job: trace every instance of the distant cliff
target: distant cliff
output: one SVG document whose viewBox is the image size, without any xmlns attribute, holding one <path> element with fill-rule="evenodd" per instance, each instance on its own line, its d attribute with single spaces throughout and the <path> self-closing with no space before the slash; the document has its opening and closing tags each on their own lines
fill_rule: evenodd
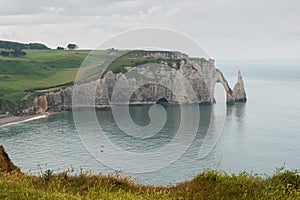
<svg viewBox="0 0 300 200">
<path fill-rule="evenodd" d="M 131 51 L 114 61 L 107 69 L 104 75 L 95 80 L 77 86 L 79 89 L 79 99 L 75 100 L 85 102 L 86 98 L 94 98 L 89 95 L 94 93 L 92 85 L 97 84 L 95 99 L 96 106 L 101 107 L 109 107 L 111 104 L 113 91 L 116 93 L 114 101 L 121 103 L 126 102 L 126 94 L 132 89 L 118 84 L 118 90 L 114 91 L 116 85 L 121 79 L 126 81 L 131 87 L 137 87 L 136 91 L 130 96 L 130 104 L 154 104 L 160 101 L 171 104 L 182 104 L 194 102 L 201 104 L 211 104 L 215 102 L 214 94 L 215 84 L 219 82 L 223 85 L 227 95 L 227 103 L 244 102 L 247 100 L 242 75 L 238 71 L 238 79 L 236 84 L 232 90 L 221 71 L 215 67 L 214 60 L 201 58 L 191 58 L 184 54 L 176 52 L 158 51 Z M 26 113 L 40 113 L 48 111 L 57 111 L 70 110 L 72 107 L 72 100 L 73 86 L 69 86 L 54 92 L 50 92 L 35 98 L 33 107 L 23 111 Z M 165 84 L 152 83 L 148 83 L 149 79 L 138 79 L 137 77 L 128 75 L 133 73 L 145 74 L 152 79 L 159 79 L 159 82 Z M 146 66 L 147 63 L 155 63 L 157 67 Z M 189 84 L 182 84 L 182 79 L 188 80 Z M 145 64 L 145 67 L 141 68 L 135 66 Z M 193 86 L 191 92 L 187 85 Z M 192 91 L 194 99 L 189 98 Z M 140 87 L 136 86 L 143 85 Z"/>
</svg>

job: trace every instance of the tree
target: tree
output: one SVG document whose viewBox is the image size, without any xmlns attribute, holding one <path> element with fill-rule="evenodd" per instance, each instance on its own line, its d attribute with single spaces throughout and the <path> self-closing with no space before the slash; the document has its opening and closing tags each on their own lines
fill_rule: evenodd
<svg viewBox="0 0 300 200">
<path fill-rule="evenodd" d="M 10 52 L 5 51 L 1 51 L 0 54 L 1 56 L 6 57 L 10 56 Z"/>
<path fill-rule="evenodd" d="M 46 45 L 39 43 L 29 43 L 27 46 L 28 49 L 49 49 Z"/>
<path fill-rule="evenodd" d="M 64 50 L 66 48 L 58 46 L 57 49 L 58 50 Z"/>
<path fill-rule="evenodd" d="M 78 48 L 79 47 L 75 44 L 68 44 L 67 47 L 69 50 L 74 50 Z"/>
<path fill-rule="evenodd" d="M 6 57 L 21 57 L 26 55 L 26 52 L 23 51 L 19 49 L 15 49 L 12 51 L 1 51 L 0 54 L 1 56 Z"/>
<path fill-rule="evenodd" d="M 26 55 L 26 52 L 25 52 L 21 50 L 16 49 L 10 54 L 14 57 L 21 57 Z"/>
</svg>

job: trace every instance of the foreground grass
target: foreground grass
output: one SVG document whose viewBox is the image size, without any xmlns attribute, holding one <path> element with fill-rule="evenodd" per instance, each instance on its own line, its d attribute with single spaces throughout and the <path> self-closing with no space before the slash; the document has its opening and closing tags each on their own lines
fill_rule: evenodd
<svg viewBox="0 0 300 200">
<path fill-rule="evenodd" d="M 5 174 L 0 174 L 0 199 L 232 199 L 300 199 L 300 177 L 298 171 L 288 171 L 278 170 L 273 176 L 265 177 L 243 173 L 236 175 L 229 175 L 220 171 L 207 170 L 207 171 L 194 177 L 193 180 L 177 184 L 178 185 L 163 186 L 143 185 L 134 183 L 130 178 L 116 174 L 108 176 L 98 175 L 82 174 L 75 176 L 70 176 L 66 173 L 63 173 L 54 175 L 49 171 L 42 177 L 31 176 L 17 173 Z"/>
</svg>

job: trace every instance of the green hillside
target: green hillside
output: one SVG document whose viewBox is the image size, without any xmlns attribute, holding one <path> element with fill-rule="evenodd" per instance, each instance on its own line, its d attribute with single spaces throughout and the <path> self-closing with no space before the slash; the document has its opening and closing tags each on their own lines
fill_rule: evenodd
<svg viewBox="0 0 300 200">
<path fill-rule="evenodd" d="M 4 49 L 0 48 L 0 52 L 5 52 L 4 54 L 0 54 L 0 112 L 21 110 L 30 106 L 31 100 L 38 92 L 42 93 L 46 91 L 52 90 L 57 87 L 65 86 L 73 84 L 78 70 L 85 58 L 89 55 L 88 62 L 82 70 L 83 78 L 91 77 L 84 81 L 87 81 L 101 70 L 98 66 L 104 63 L 109 64 L 106 71 L 112 71 L 115 73 L 125 73 L 128 66 L 133 67 L 148 63 L 166 63 L 171 67 L 179 68 L 181 59 L 161 59 L 148 56 L 147 52 L 140 50 L 126 51 L 104 50 L 91 51 L 89 50 L 66 50 L 36 49 L 24 49 L 18 50 L 17 55 L 12 53 L 17 51 L 8 48 Z M 24 96 L 26 100 L 23 102 Z M 13 43 L 7 43 L 10 45 Z"/>
<path fill-rule="evenodd" d="M 47 88 L 65 84 L 72 83 L 74 80 L 78 69 L 85 58 L 90 52 L 90 50 L 39 50 L 25 49 L 24 51 L 27 55 L 20 57 L 12 57 L 0 56 L 0 110 L 5 111 L 19 106 L 22 107 L 24 103 L 21 100 L 26 94 L 29 91 L 40 88 Z M 92 74 L 96 73 L 95 66 L 104 61 L 109 52 L 110 51 L 97 51 L 97 63 L 91 63 L 90 68 L 87 68 L 88 74 L 92 75 Z M 5 49 L 0 49 L 1 51 Z"/>
</svg>

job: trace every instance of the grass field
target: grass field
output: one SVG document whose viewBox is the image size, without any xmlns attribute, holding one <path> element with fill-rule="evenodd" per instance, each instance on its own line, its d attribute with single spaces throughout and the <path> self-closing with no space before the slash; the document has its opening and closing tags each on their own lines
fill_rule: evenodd
<svg viewBox="0 0 300 200">
<path fill-rule="evenodd" d="M 22 98 L 26 95 L 26 91 L 33 90 L 37 88 L 45 88 L 68 83 L 74 81 L 77 72 L 83 61 L 90 52 L 90 50 L 49 50 L 23 50 L 26 52 L 26 56 L 22 57 L 6 57 L 0 56 L 0 109 L 4 110 L 5 107 L 18 107 Z M 92 75 L 98 72 L 94 67 L 98 64 L 102 64 L 110 51 L 97 51 L 95 61 L 98 63 L 93 63 L 93 60 L 90 61 L 90 65 L 86 67 L 86 74 Z"/>
<path fill-rule="evenodd" d="M 117 59 L 114 60 L 108 67 L 106 71 L 111 71 L 115 73 L 125 73 L 127 72 L 126 67 L 131 66 L 129 67 L 135 66 L 139 66 L 148 63 L 159 63 L 164 62 L 162 63 L 167 63 L 169 67 L 174 67 L 174 63 L 175 64 L 175 68 L 178 69 L 180 65 L 181 59 L 167 59 L 150 57 L 143 50 L 134 50 L 124 54 Z M 158 52 L 160 51 L 156 51 L 154 52 Z M 172 54 L 172 52 L 169 53 Z"/>
<path fill-rule="evenodd" d="M 64 199 L 68 200 L 75 199 L 210 199 L 214 200 L 221 199 L 227 200 L 242 199 L 262 199 L 295 200 L 300 199 L 300 174 L 296 171 L 285 171 L 281 169 L 276 172 L 273 176 L 265 176 L 251 175 L 247 173 L 241 173 L 238 175 L 233 174 L 229 175 L 221 171 L 216 171 L 208 170 L 203 173 L 196 176 L 190 181 L 183 182 L 176 185 L 162 186 L 145 185 L 137 184 L 127 177 L 116 174 L 108 176 L 98 175 L 93 175 L 90 173 L 82 173 L 75 176 L 71 176 L 66 173 L 53 175 L 51 171 L 47 170 L 42 177 L 39 177 L 14 173 L 10 174 L 0 173 L 0 199 L 16 199 L 20 200 L 31 199 L 60 199 Z"/>
<path fill-rule="evenodd" d="M 20 100 L 29 92 L 44 91 L 44 89 L 54 88 L 57 86 L 68 85 L 72 84 L 75 79 L 78 69 L 88 55 L 88 61 L 85 61 L 85 66 L 81 68 L 81 75 L 83 79 L 87 78 L 99 73 L 102 69 L 103 72 L 111 71 L 115 73 L 123 73 L 127 72 L 126 66 L 137 66 L 148 63 L 166 63 L 171 67 L 179 67 L 180 59 L 158 59 L 144 55 L 146 55 L 145 51 L 136 50 L 128 52 L 129 51 L 101 50 L 94 51 L 84 50 L 23 50 L 27 54 L 22 57 L 6 57 L 0 56 L 0 111 L 13 111 L 17 109 L 22 109 L 28 107 L 29 100 L 25 102 Z M 102 67 L 108 66 L 105 71 L 98 66 L 106 62 Z M 1 51 L 6 49 L 0 49 Z M 87 81 L 91 79 L 86 79 Z"/>
</svg>

